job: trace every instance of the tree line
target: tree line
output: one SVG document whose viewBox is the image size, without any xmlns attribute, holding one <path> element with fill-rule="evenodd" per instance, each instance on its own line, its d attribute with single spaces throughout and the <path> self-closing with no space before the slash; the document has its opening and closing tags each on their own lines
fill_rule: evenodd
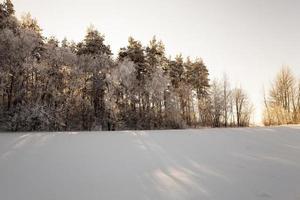
<svg viewBox="0 0 300 200">
<path fill-rule="evenodd" d="M 15 17 L 14 7 L 11 0 L 7 0 L 0 4 L 0 130 L 19 131 L 61 131 L 145 129 L 159 129 L 197 127 L 220 127 L 249 126 L 253 107 L 244 90 L 240 87 L 231 88 L 227 76 L 220 80 L 210 80 L 208 69 L 202 59 L 185 58 L 179 54 L 174 58 L 166 56 L 164 44 L 154 36 L 146 46 L 130 36 L 127 47 L 120 48 L 118 54 L 114 56 L 103 35 L 93 27 L 88 28 L 85 38 L 80 42 L 76 43 L 67 40 L 59 41 L 54 37 L 47 38 L 43 36 L 37 21 L 28 14 L 19 19 Z"/>
</svg>

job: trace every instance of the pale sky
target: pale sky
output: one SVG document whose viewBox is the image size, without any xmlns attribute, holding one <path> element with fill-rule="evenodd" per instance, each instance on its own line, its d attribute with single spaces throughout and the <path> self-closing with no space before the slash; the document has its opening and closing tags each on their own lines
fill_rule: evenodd
<svg viewBox="0 0 300 200">
<path fill-rule="evenodd" d="M 207 65 L 211 75 L 210 79 L 221 78 L 226 71 L 233 86 L 241 85 L 247 92 L 256 108 L 255 120 L 260 121 L 263 96 L 263 85 L 267 88 L 280 68 L 284 65 L 288 65 L 300 79 L 300 0 L 294 0 L 158 0 L 25 0 L 13 0 L 18 17 L 29 11 L 38 21 L 43 30 L 45 36 L 53 35 L 60 39 L 66 38 L 77 41 L 82 40 L 89 25 L 93 24 L 101 33 L 105 34 L 107 44 L 111 45 L 113 52 L 117 53 L 119 48 L 127 45 L 128 36 L 132 36 L 146 44 L 155 35 L 165 43 L 167 55 L 174 56 L 180 52 L 184 56 L 201 57 Z"/>
</svg>

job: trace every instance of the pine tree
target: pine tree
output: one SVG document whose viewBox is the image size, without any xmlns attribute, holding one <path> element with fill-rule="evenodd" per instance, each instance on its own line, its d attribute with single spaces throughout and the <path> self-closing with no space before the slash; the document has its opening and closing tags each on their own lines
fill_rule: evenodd
<svg viewBox="0 0 300 200">
<path fill-rule="evenodd" d="M 6 12 L 5 9 L 4 5 L 1 3 L 0 4 L 0 21 L 2 21 L 5 17 L 6 14 L 4 13 Z"/>
<path fill-rule="evenodd" d="M 17 32 L 18 24 L 17 20 L 14 16 L 15 10 L 14 12 L 14 7 L 11 1 L 9 0 L 7 0 L 2 3 L 0 3 L 0 30 L 6 28 L 8 28 L 14 31 L 15 32 Z"/>
<path fill-rule="evenodd" d="M 6 11 L 6 15 L 9 16 L 13 16 L 15 13 L 14 6 L 11 0 L 7 0 L 4 2 L 4 6 Z"/>
<path fill-rule="evenodd" d="M 136 112 L 136 115 L 132 115 L 137 119 L 137 126 L 143 128 L 149 128 L 149 119 L 148 121 L 149 114 L 147 111 L 149 108 L 149 95 L 145 87 L 150 74 L 149 65 L 146 60 L 145 49 L 142 45 L 140 41 L 138 41 L 131 37 L 129 37 L 128 42 L 128 46 L 120 49 L 118 61 L 130 60 L 134 63 L 136 78 L 136 85 L 133 96 L 131 97 L 133 102 L 132 107 L 132 112 Z"/>
<path fill-rule="evenodd" d="M 128 46 L 125 48 L 121 48 L 119 54 L 119 60 L 129 59 L 130 60 L 135 63 L 137 80 L 139 80 L 139 84 L 141 87 L 144 83 L 145 85 L 145 79 L 148 71 L 147 70 L 145 52 L 145 50 L 142 45 L 140 41 L 138 41 L 131 37 L 129 37 L 128 42 Z"/>
<path fill-rule="evenodd" d="M 183 81 L 184 77 L 184 64 L 182 55 L 181 54 L 176 56 L 175 60 L 170 60 L 168 64 L 167 70 L 169 74 L 171 82 L 174 88 L 177 89 L 182 81 Z"/>
<path fill-rule="evenodd" d="M 80 48 L 78 50 L 78 55 L 104 55 L 111 56 L 112 54 L 110 48 L 110 46 L 104 44 L 104 39 L 105 41 L 104 35 L 103 35 L 97 30 L 92 26 L 90 26 L 87 31 L 87 33 L 85 37 L 84 42 L 80 44 Z"/>
<path fill-rule="evenodd" d="M 198 102 L 198 107 L 199 117 L 200 121 L 203 121 L 200 123 L 206 123 L 207 117 L 207 113 L 210 105 L 209 96 L 209 87 L 210 89 L 209 81 L 209 77 L 208 79 L 209 74 L 207 69 L 202 60 L 201 59 L 197 59 L 193 62 L 188 59 L 185 66 L 186 70 L 186 79 L 188 83 L 192 86 L 196 93 Z"/>
<path fill-rule="evenodd" d="M 105 92 L 107 89 L 107 75 L 112 62 L 111 59 L 111 51 L 109 46 L 104 44 L 104 36 L 100 34 L 97 30 L 92 27 L 90 27 L 87 32 L 84 41 L 78 44 L 77 49 L 77 54 L 81 63 L 81 69 L 85 72 L 84 78 L 86 83 L 84 89 L 85 93 L 90 97 L 93 106 L 95 119 L 95 125 L 93 125 L 99 129 L 107 129 L 107 120 L 108 114 L 105 107 Z"/>
<path fill-rule="evenodd" d="M 151 74 L 159 68 L 163 68 L 166 61 L 165 54 L 165 49 L 164 45 L 161 41 L 157 41 L 156 37 L 154 36 L 150 41 L 148 46 L 147 46 L 145 51 L 146 55 L 146 59 L 148 66 L 149 64 L 148 70 L 150 78 L 151 76 Z"/>
<path fill-rule="evenodd" d="M 21 24 L 22 28 L 30 30 L 35 32 L 36 33 L 41 37 L 42 37 L 41 34 L 42 34 L 42 30 L 38 24 L 37 20 L 33 18 L 32 17 L 30 13 L 28 13 L 24 15 L 21 18 Z"/>
<path fill-rule="evenodd" d="M 71 45 L 70 44 L 66 37 L 61 41 L 61 45 L 63 48 L 67 48 Z"/>
</svg>

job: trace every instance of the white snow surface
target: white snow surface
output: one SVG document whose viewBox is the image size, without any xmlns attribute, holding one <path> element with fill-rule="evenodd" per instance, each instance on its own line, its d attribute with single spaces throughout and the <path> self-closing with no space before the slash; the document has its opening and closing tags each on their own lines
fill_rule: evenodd
<svg viewBox="0 0 300 200">
<path fill-rule="evenodd" d="M 300 126 L 291 127 L 261 128 L 216 129 L 153 131 L 98 132 L 38 133 L 0 133 L 0 200 L 6 200 L 161 200 L 187 200 L 191 199 L 200 200 L 254 200 L 258 199 L 289 200 L 300 200 Z"/>
</svg>

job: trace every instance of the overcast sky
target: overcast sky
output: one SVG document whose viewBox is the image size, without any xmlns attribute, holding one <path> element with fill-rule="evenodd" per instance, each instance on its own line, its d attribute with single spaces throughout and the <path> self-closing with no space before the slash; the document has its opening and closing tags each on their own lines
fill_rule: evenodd
<svg viewBox="0 0 300 200">
<path fill-rule="evenodd" d="M 260 119 L 263 97 L 263 84 L 267 88 L 269 84 L 274 78 L 279 69 L 284 65 L 288 65 L 300 79 L 300 0 L 294 0 L 170 0 L 42 0 L 14 0 L 18 17 L 29 11 L 38 21 L 46 36 L 53 35 L 60 39 L 66 37 L 71 40 L 79 41 L 83 39 L 88 26 L 92 24 L 106 36 L 106 42 L 111 45 L 113 52 L 117 53 L 120 47 L 126 46 L 128 36 L 132 36 L 146 44 L 155 35 L 164 42 L 168 55 L 174 56 L 181 52 L 184 56 L 201 57 L 208 67 L 212 78 L 221 78 L 225 71 L 229 77 L 233 86 L 240 85 L 246 89 L 256 108 L 256 122 Z"/>
</svg>

